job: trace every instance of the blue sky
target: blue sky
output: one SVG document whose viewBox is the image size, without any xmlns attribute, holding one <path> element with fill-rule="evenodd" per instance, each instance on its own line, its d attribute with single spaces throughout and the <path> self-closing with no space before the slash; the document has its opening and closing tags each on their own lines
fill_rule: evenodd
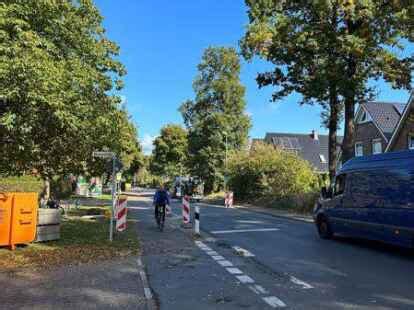
<svg viewBox="0 0 414 310">
<path fill-rule="evenodd" d="M 177 107 L 185 100 L 193 98 L 192 82 L 197 72 L 196 67 L 199 62 L 204 49 L 211 45 L 230 46 L 237 47 L 240 39 L 243 35 L 247 21 L 246 8 L 243 0 L 174 0 L 94 0 L 105 19 L 104 24 L 108 37 L 118 43 L 121 49 L 120 59 L 129 72 L 125 78 L 125 87 L 120 93 L 125 98 L 127 107 L 139 129 L 139 136 L 146 151 L 150 150 L 151 140 L 158 134 L 161 127 L 168 123 L 183 123 Z M 270 103 L 272 88 L 258 89 L 255 79 L 257 74 L 270 66 L 262 61 L 257 60 L 251 63 L 242 62 L 241 80 L 246 87 L 247 112 L 252 116 L 253 126 L 250 133 L 251 138 L 262 137 L 268 131 L 306 133 L 316 129 L 323 133 L 325 129 L 320 126 L 320 109 L 316 106 L 298 106 L 298 95 L 293 95 L 277 103 Z M 393 91 L 383 83 L 379 83 L 379 100 L 401 101 L 405 102 L 408 98 L 407 91 Z"/>
</svg>

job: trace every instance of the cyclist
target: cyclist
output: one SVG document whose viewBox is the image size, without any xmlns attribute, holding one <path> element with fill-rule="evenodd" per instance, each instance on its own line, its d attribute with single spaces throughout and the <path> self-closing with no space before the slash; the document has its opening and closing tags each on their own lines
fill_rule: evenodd
<svg viewBox="0 0 414 310">
<path fill-rule="evenodd" d="M 162 207 L 164 212 L 163 213 L 165 216 L 165 209 L 167 205 L 170 205 L 170 197 L 168 192 L 165 186 L 163 185 L 161 185 L 154 195 L 153 204 L 155 208 L 155 219 L 157 220 L 158 218 L 159 208 Z"/>
</svg>

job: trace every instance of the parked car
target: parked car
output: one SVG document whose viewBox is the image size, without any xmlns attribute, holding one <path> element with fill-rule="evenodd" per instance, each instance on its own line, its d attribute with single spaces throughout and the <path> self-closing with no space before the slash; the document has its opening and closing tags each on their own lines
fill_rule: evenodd
<svg viewBox="0 0 414 310">
<path fill-rule="evenodd" d="M 376 240 L 405 247 L 414 247 L 414 151 L 403 151 L 355 158 L 347 162 L 338 173 L 332 189 L 322 189 L 321 198 L 314 209 L 314 218 L 320 237 L 326 239 L 330 238 L 335 234 L 339 234 L 354 237 Z"/>
</svg>

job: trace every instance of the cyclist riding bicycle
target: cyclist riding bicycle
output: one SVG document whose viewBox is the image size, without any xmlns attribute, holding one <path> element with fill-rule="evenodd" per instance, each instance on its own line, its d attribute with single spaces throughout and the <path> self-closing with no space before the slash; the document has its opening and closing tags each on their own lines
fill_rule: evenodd
<svg viewBox="0 0 414 310">
<path fill-rule="evenodd" d="M 158 220 L 159 210 L 159 208 L 163 208 L 163 212 L 162 213 L 165 217 L 166 210 L 166 206 L 171 204 L 170 203 L 170 196 L 165 186 L 161 185 L 154 195 L 153 204 L 155 208 L 155 219 Z"/>
</svg>

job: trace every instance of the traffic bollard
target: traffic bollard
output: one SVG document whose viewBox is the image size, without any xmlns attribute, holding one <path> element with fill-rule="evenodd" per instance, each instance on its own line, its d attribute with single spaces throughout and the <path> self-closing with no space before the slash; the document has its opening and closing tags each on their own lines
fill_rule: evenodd
<svg viewBox="0 0 414 310">
<path fill-rule="evenodd" d="M 183 197 L 182 210 L 183 219 L 183 223 L 184 225 L 188 225 L 190 222 L 190 197 L 186 195 L 186 196 Z"/>
<path fill-rule="evenodd" d="M 194 223 L 194 232 L 196 235 L 200 235 L 200 215 L 199 206 L 195 206 Z"/>
</svg>

